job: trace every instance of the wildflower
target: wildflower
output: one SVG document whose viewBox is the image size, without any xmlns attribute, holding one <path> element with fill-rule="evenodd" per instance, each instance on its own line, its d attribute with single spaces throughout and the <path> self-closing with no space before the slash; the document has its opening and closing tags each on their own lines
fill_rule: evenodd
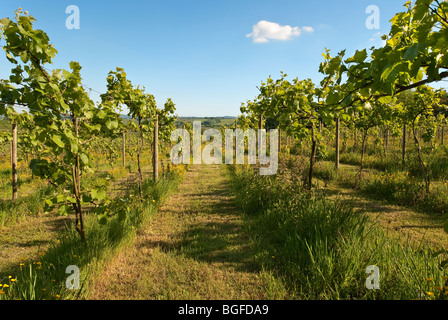
<svg viewBox="0 0 448 320">
<path fill-rule="evenodd" d="M 4 288 L 9 288 L 9 285 L 8 284 L 4 284 L 3 287 Z"/>
<path fill-rule="evenodd" d="M 58 299 L 60 298 L 60 295 L 58 295 L 54 296 Z"/>
<path fill-rule="evenodd" d="M 6 293 L 4 291 L 0 290 L 0 295 L 4 295 Z"/>
<path fill-rule="evenodd" d="M 38 265 L 42 265 L 42 263 L 40 262 L 35 263 Z"/>
<path fill-rule="evenodd" d="M 74 258 L 77 258 L 77 255 L 73 255 Z"/>
<path fill-rule="evenodd" d="M 11 282 L 13 282 L 17 281 L 17 279 L 10 279 Z"/>
<path fill-rule="evenodd" d="M 430 296 L 434 296 L 434 293 L 432 292 L 428 292 L 426 293 Z"/>
</svg>

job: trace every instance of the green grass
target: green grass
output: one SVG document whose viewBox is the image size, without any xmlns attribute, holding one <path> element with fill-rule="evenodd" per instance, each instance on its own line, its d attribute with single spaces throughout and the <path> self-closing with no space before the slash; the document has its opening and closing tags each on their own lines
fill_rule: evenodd
<svg viewBox="0 0 448 320">
<path fill-rule="evenodd" d="M 437 216 L 441 216 L 448 213 L 448 186 L 446 181 L 433 182 L 429 192 L 426 192 L 423 182 L 409 172 L 395 171 L 392 173 L 386 173 L 369 170 L 365 170 L 360 181 L 356 175 L 357 169 L 342 167 L 338 170 L 336 170 L 333 163 L 327 162 L 320 162 L 316 164 L 315 173 L 315 177 L 323 180 L 327 183 L 333 180 L 342 187 L 351 188 L 355 188 L 359 190 L 361 194 L 369 198 L 412 208 L 421 212 Z"/>
<path fill-rule="evenodd" d="M 401 150 L 390 150 L 386 158 L 381 149 L 371 150 L 371 152 L 366 153 L 364 157 L 364 164 L 365 168 L 371 168 L 380 171 L 392 173 L 400 171 L 409 172 L 413 175 L 419 177 L 421 176 L 421 169 L 419 160 L 414 146 L 410 146 L 407 150 L 404 166 L 402 162 Z M 448 179 L 448 146 L 440 146 L 434 149 L 432 146 L 424 146 L 422 149 L 423 160 L 427 163 L 429 173 L 432 179 L 440 180 L 444 180 Z M 340 163 L 345 164 L 360 166 L 361 160 L 361 155 L 359 150 L 355 151 L 351 150 L 346 152 L 341 152 L 340 157 Z M 327 154 L 325 160 L 334 162 L 335 158 L 335 152 L 331 149 Z"/>
<path fill-rule="evenodd" d="M 163 206 L 155 219 L 140 232 L 134 245 L 127 249 L 125 254 L 118 256 L 98 281 L 92 298 L 103 300 L 139 299 L 160 300 L 170 299 L 205 300 L 223 299 L 238 300 L 285 299 L 285 294 L 282 284 L 269 272 L 262 271 L 252 258 L 251 244 L 245 231 L 244 221 L 240 211 L 236 210 L 225 167 L 217 165 L 209 166 L 193 165 L 186 174 L 177 192 Z"/>
<path fill-rule="evenodd" d="M 0 130 L 11 130 L 11 125 L 9 121 L 8 120 L 0 119 Z"/>
<path fill-rule="evenodd" d="M 66 230 L 59 239 L 55 239 L 48 251 L 32 260 L 25 261 L 14 270 L 10 270 L 11 278 L 0 279 L 0 283 L 9 285 L 0 296 L 0 299 L 15 299 L 32 300 L 71 299 L 85 297 L 88 293 L 89 284 L 93 277 L 101 268 L 104 262 L 111 258 L 114 253 L 132 240 L 136 232 L 144 223 L 150 219 L 157 210 L 164 198 L 178 183 L 179 179 L 177 175 L 172 174 L 162 177 L 156 184 L 151 180 L 146 180 L 143 186 L 144 196 L 142 200 L 130 196 L 131 193 L 137 194 L 135 189 L 130 191 L 124 200 L 129 202 L 129 211 L 125 220 L 121 220 L 116 216 L 110 217 L 105 225 L 98 223 L 97 217 L 93 215 L 86 215 L 86 227 L 87 237 L 86 242 L 82 242 L 73 225 L 68 225 Z M 65 269 L 71 265 L 76 265 L 80 270 L 80 278 L 81 288 L 77 290 L 68 290 L 65 283 L 68 276 Z M 109 211 L 113 214 L 118 205 L 112 204 Z M 11 283 L 11 279 L 18 279 Z"/>
<path fill-rule="evenodd" d="M 38 215 L 44 211 L 45 204 L 42 199 L 50 195 L 53 189 L 49 187 L 42 187 L 33 192 L 26 196 L 21 197 L 16 203 L 11 200 L 0 200 L 0 227 L 7 225 L 10 226 L 22 220 L 26 217 L 30 215 Z"/>
<path fill-rule="evenodd" d="M 351 205 L 344 205 L 319 197 L 311 198 L 301 191 L 300 182 L 288 184 L 282 177 L 261 177 L 251 171 L 234 168 L 232 173 L 233 183 L 238 205 L 246 212 L 248 227 L 257 245 L 259 260 L 267 270 L 271 270 L 288 285 L 290 293 L 300 299 L 430 299 L 428 292 L 435 293 L 435 287 L 442 287 L 446 273 L 439 269 L 441 258 L 433 258 L 431 250 L 426 248 L 420 243 L 414 243 L 409 240 L 397 241 L 369 221 L 362 213 L 355 212 Z M 365 283 L 367 278 L 366 269 L 370 265 L 379 266 L 381 276 L 380 291 L 366 290 Z"/>
</svg>

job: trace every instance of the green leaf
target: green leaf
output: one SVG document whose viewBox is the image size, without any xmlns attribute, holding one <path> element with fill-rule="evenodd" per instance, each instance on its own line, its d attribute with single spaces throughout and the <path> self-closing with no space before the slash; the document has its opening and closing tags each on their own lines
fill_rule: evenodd
<svg viewBox="0 0 448 320">
<path fill-rule="evenodd" d="M 70 214 L 71 210 L 71 208 L 67 205 L 61 205 L 58 210 L 58 214 L 62 216 L 66 216 Z"/>
<path fill-rule="evenodd" d="M 10 23 L 12 21 L 8 18 L 4 18 L 0 19 L 0 25 L 6 26 L 6 25 Z"/>
<path fill-rule="evenodd" d="M 98 118 L 103 119 L 105 118 L 107 114 L 104 110 L 100 110 L 99 112 L 98 110 L 97 116 Z"/>
<path fill-rule="evenodd" d="M 67 200 L 71 203 L 76 203 L 77 202 L 76 198 L 72 197 L 67 197 Z"/>
<path fill-rule="evenodd" d="M 419 52 L 421 45 L 417 43 L 409 47 L 406 51 L 404 55 L 404 60 L 412 61 L 413 60 L 416 58 Z"/>
<path fill-rule="evenodd" d="M 65 102 L 62 96 L 62 94 L 59 98 L 59 102 L 61 106 L 65 111 L 69 109 L 69 107 Z"/>
<path fill-rule="evenodd" d="M 78 146 L 77 142 L 72 141 L 70 145 L 71 147 L 71 152 L 74 154 L 78 153 Z"/>
<path fill-rule="evenodd" d="M 362 49 L 364 50 L 358 51 L 358 49 L 353 57 L 349 58 L 344 62 L 348 63 L 353 63 L 351 62 L 359 63 L 364 62 L 367 57 L 367 53 L 366 49 Z"/>
<path fill-rule="evenodd" d="M 392 98 L 391 96 L 384 96 L 386 97 L 382 97 L 378 99 L 379 102 L 383 104 L 387 104 L 391 103 L 393 99 Z"/>
<path fill-rule="evenodd" d="M 88 164 L 89 163 L 89 159 L 87 155 L 83 153 L 82 153 L 79 155 L 81 160 L 84 164 Z"/>
<path fill-rule="evenodd" d="M 65 195 L 61 194 L 60 194 L 56 196 L 56 202 L 59 203 L 64 203 L 66 201 L 67 197 Z"/>
<path fill-rule="evenodd" d="M 83 194 L 82 197 L 82 202 L 84 203 L 88 203 L 92 201 L 92 197 L 85 194 Z"/>
<path fill-rule="evenodd" d="M 64 148 L 65 144 L 62 142 L 61 137 L 62 136 L 57 135 L 53 135 L 52 138 L 53 142 L 57 144 L 59 147 Z"/>
<path fill-rule="evenodd" d="M 118 128 L 118 121 L 112 120 L 114 121 L 109 121 L 106 123 L 106 127 L 110 130 L 112 130 Z"/>
<path fill-rule="evenodd" d="M 339 93 L 333 92 L 332 92 L 327 96 L 326 103 L 330 105 L 332 104 L 335 104 L 339 102 L 341 98 Z"/>
<path fill-rule="evenodd" d="M 99 189 L 93 189 L 91 190 L 91 194 L 92 198 L 97 200 L 100 201 L 104 200 L 106 197 L 106 190 L 103 188 Z"/>
<path fill-rule="evenodd" d="M 65 80 L 66 78 L 66 80 L 69 79 L 72 74 L 68 71 L 64 70 L 62 70 L 62 74 Z"/>
</svg>

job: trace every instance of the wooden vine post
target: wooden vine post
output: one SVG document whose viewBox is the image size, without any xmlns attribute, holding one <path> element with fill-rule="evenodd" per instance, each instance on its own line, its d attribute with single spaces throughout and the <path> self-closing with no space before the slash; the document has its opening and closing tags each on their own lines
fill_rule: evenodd
<svg viewBox="0 0 448 320">
<path fill-rule="evenodd" d="M 404 124 L 403 127 L 402 145 L 402 160 L 403 164 L 405 163 L 406 149 L 406 124 Z"/>
<path fill-rule="evenodd" d="M 445 125 L 443 125 L 441 129 L 441 144 L 443 147 L 444 143 L 444 139 L 445 131 L 444 133 L 445 129 Z"/>
<path fill-rule="evenodd" d="M 260 114 L 259 123 L 259 127 L 258 144 L 259 144 L 258 149 L 258 162 L 259 164 L 259 160 L 261 155 L 262 146 L 263 144 L 262 137 L 262 131 L 261 131 L 263 128 L 263 114 Z"/>
<path fill-rule="evenodd" d="M 76 203 L 72 204 L 76 216 L 75 227 L 80 236 L 82 241 L 86 240 L 84 227 L 82 207 L 81 198 L 82 197 L 81 192 L 81 176 L 80 172 L 81 170 L 80 161 L 80 157 L 79 153 L 75 153 L 75 163 L 72 167 L 73 191 L 74 191 L 75 199 Z M 74 131 L 76 139 L 79 140 L 79 119 L 74 115 L 72 115 L 73 119 Z"/>
<path fill-rule="evenodd" d="M 336 128 L 335 147 L 335 168 L 338 169 L 339 169 L 340 159 L 340 119 L 338 118 L 335 119 L 336 124 Z"/>
<path fill-rule="evenodd" d="M 13 201 L 16 201 L 18 197 L 18 190 L 17 175 L 18 177 L 17 170 L 17 165 L 18 167 L 17 158 L 17 123 L 13 120 L 12 127 L 12 133 L 11 154 L 12 176 L 12 197 Z"/>
<path fill-rule="evenodd" d="M 160 121 L 158 120 L 158 116 L 157 113 L 155 117 L 154 128 L 154 141 L 153 164 L 153 173 L 154 181 L 157 181 L 158 179 L 158 172 L 159 174 L 158 166 L 159 162 L 158 147 L 158 141 L 159 141 L 158 137 L 159 133 L 158 134 L 159 128 L 158 129 L 159 125 L 158 123 Z"/>
<path fill-rule="evenodd" d="M 281 129 L 279 126 L 278 131 L 278 154 L 280 154 L 281 150 Z"/>
<path fill-rule="evenodd" d="M 140 112 L 138 115 L 139 139 L 138 137 L 137 141 L 138 150 L 137 155 L 138 170 L 139 178 L 139 192 L 140 198 L 143 198 L 142 185 L 143 181 L 143 177 L 141 165 L 141 161 L 140 160 L 143 147 L 143 132 L 141 118 Z M 138 140 L 142 139 L 141 140 L 141 141 Z"/>
<path fill-rule="evenodd" d="M 122 164 L 124 168 L 126 165 L 126 133 L 127 132 L 123 131 L 122 136 Z"/>
</svg>

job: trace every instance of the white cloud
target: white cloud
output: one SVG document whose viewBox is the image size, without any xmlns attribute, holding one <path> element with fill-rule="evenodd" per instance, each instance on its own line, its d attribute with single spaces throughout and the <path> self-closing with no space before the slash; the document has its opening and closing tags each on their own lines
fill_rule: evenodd
<svg viewBox="0 0 448 320">
<path fill-rule="evenodd" d="M 314 30 L 313 28 L 308 26 L 304 26 L 302 29 L 302 31 L 306 32 L 310 32 L 310 33 L 314 31 Z"/>
<path fill-rule="evenodd" d="M 245 36 L 248 37 L 252 37 L 255 43 L 262 43 L 269 42 L 269 40 L 275 40 L 286 41 L 291 39 L 294 37 L 300 36 L 302 32 L 312 32 L 315 30 L 311 27 L 306 26 L 302 28 L 296 27 L 292 27 L 288 25 L 282 26 L 280 24 L 263 20 L 253 26 L 253 32 Z"/>
</svg>

